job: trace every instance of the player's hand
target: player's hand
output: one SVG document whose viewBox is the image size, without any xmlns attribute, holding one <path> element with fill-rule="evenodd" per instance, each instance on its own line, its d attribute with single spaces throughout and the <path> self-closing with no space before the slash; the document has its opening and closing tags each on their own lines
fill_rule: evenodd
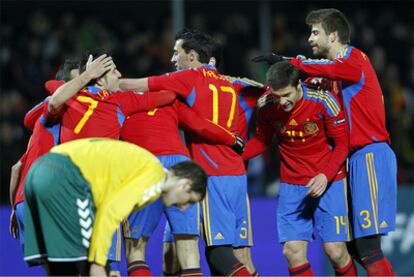
<svg viewBox="0 0 414 277">
<path fill-rule="evenodd" d="M 270 93 L 264 95 L 259 98 L 256 104 L 257 109 L 259 109 L 259 110 L 265 106 L 270 103 L 274 103 L 274 98 L 272 94 Z"/>
<path fill-rule="evenodd" d="M 90 276 L 107 276 L 106 272 L 105 267 L 102 266 L 95 263 L 92 263 L 90 267 L 89 272 Z"/>
<path fill-rule="evenodd" d="M 330 86 L 331 84 L 329 80 L 325 78 L 315 77 L 307 77 L 309 78 L 305 79 L 304 84 L 305 84 L 310 88 L 320 91 L 325 91 L 330 90 Z"/>
<path fill-rule="evenodd" d="M 9 231 L 11 235 L 12 235 L 14 239 L 18 239 L 19 237 L 18 226 L 17 219 L 15 211 L 15 209 L 13 209 L 10 218 L 10 222 Z"/>
<path fill-rule="evenodd" d="M 238 136 L 236 136 L 236 141 L 231 147 L 236 153 L 240 155 L 244 152 L 245 148 L 245 144 L 243 140 L 243 139 Z"/>
<path fill-rule="evenodd" d="M 267 62 L 268 65 L 272 65 L 278 62 L 285 61 L 283 60 L 288 60 L 292 59 L 290 57 L 286 57 L 272 53 L 268 53 L 270 54 L 266 54 L 254 57 L 253 59 L 252 57 L 252 61 L 257 63 L 258 62 Z"/>
<path fill-rule="evenodd" d="M 309 188 L 307 195 L 308 195 L 315 198 L 320 197 L 325 191 L 327 187 L 328 181 L 327 177 L 322 173 L 320 173 L 314 177 L 310 180 L 306 186 L 307 187 Z"/>
<path fill-rule="evenodd" d="M 88 60 L 86 66 L 86 71 L 91 79 L 95 79 L 100 77 L 108 71 L 110 70 L 113 63 L 112 57 L 108 57 L 105 53 L 94 60 L 93 59 L 92 55 L 89 55 Z"/>
</svg>

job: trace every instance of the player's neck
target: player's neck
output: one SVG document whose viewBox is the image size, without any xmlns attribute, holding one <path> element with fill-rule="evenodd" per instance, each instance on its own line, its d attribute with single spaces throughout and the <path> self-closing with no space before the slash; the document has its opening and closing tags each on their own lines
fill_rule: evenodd
<svg viewBox="0 0 414 277">
<path fill-rule="evenodd" d="M 327 54 L 327 58 L 330 60 L 335 60 L 333 59 L 337 58 L 338 54 L 342 52 L 347 46 L 348 45 L 344 44 L 338 42 L 338 43 L 333 44 L 330 48 Z"/>
</svg>

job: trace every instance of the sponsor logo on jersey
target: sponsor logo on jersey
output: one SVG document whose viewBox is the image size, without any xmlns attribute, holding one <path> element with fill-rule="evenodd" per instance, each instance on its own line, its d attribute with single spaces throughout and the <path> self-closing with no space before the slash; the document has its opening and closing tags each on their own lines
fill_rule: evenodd
<svg viewBox="0 0 414 277">
<path fill-rule="evenodd" d="M 318 125 L 314 122 L 305 122 L 304 125 L 304 130 L 306 134 L 314 135 L 315 134 L 319 131 Z"/>
</svg>

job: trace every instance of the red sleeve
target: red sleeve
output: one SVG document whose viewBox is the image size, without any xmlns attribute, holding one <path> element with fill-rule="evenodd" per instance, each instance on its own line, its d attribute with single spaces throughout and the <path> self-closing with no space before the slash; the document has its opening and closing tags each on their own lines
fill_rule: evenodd
<svg viewBox="0 0 414 277">
<path fill-rule="evenodd" d="M 246 146 L 245 151 L 242 155 L 243 160 L 248 160 L 264 152 L 272 141 L 274 136 L 274 132 L 272 127 L 266 122 L 265 118 L 265 113 L 260 111 L 259 110 L 255 136 L 247 142 Z"/>
<path fill-rule="evenodd" d="M 362 70 L 361 65 L 351 56 L 347 58 L 339 58 L 332 61 L 328 60 L 321 60 L 307 59 L 303 60 L 298 58 L 291 59 L 291 63 L 301 71 L 305 72 L 309 75 L 314 76 L 324 77 L 333 80 L 341 80 L 351 82 L 359 82 L 361 78 L 362 74 Z"/>
<path fill-rule="evenodd" d="M 58 80 L 50 80 L 45 83 L 45 88 L 50 96 L 51 95 L 58 89 L 58 88 L 64 84 L 64 81 Z"/>
<path fill-rule="evenodd" d="M 34 127 L 36 122 L 42 114 L 44 110 L 45 106 L 47 109 L 48 103 L 48 99 L 47 97 L 44 101 L 38 104 L 34 107 L 28 112 L 26 114 L 24 118 L 24 125 L 27 129 L 32 130 L 33 130 Z"/>
<path fill-rule="evenodd" d="M 232 146 L 235 142 L 235 137 L 233 134 L 222 127 L 206 119 L 202 118 L 194 111 L 186 105 L 180 101 L 176 101 L 175 105 L 177 106 L 178 117 L 181 125 L 186 131 L 194 132 L 199 136 L 204 138 L 215 144 L 223 144 L 228 146 Z"/>
<path fill-rule="evenodd" d="M 335 177 L 340 168 L 344 162 L 348 154 L 349 150 L 349 134 L 346 119 L 342 110 L 339 110 L 339 104 L 338 106 L 338 113 L 334 115 L 330 115 L 325 108 L 323 115 L 325 119 L 325 127 L 327 131 L 327 137 L 333 141 L 333 148 L 329 160 L 328 165 L 321 172 L 326 175 L 329 181 L 332 181 Z M 331 96 L 332 100 L 335 97 Z"/>
<path fill-rule="evenodd" d="M 179 71 L 159 76 L 153 76 L 148 78 L 148 86 L 150 91 L 169 90 L 174 92 L 182 97 L 186 98 L 190 95 L 192 90 L 194 86 L 194 81 L 197 77 L 199 73 L 194 69 L 189 69 L 185 70 Z"/>
<path fill-rule="evenodd" d="M 22 168 L 26 162 L 27 158 L 27 150 L 21 157 L 19 160 L 22 164 Z"/>
<path fill-rule="evenodd" d="M 130 91 L 128 92 L 117 92 L 118 101 L 125 116 L 129 116 L 138 112 L 146 111 L 151 110 L 158 107 L 167 105 L 172 104 L 176 97 L 176 95 L 174 92 L 165 90 L 155 92 L 147 93 L 138 93 Z"/>
</svg>

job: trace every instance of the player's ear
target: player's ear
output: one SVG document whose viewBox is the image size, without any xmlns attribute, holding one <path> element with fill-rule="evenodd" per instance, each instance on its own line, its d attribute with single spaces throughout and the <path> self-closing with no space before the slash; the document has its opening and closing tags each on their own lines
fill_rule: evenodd
<svg viewBox="0 0 414 277">
<path fill-rule="evenodd" d="M 198 61 L 198 53 L 194 50 L 190 50 L 189 55 L 189 61 L 191 62 Z"/>
<path fill-rule="evenodd" d="M 329 34 L 329 39 L 331 43 L 336 42 L 338 40 L 339 34 L 338 36 L 338 31 L 335 31 Z"/>
<path fill-rule="evenodd" d="M 299 78 L 297 88 L 299 90 L 302 84 L 302 82 Z"/>
</svg>

